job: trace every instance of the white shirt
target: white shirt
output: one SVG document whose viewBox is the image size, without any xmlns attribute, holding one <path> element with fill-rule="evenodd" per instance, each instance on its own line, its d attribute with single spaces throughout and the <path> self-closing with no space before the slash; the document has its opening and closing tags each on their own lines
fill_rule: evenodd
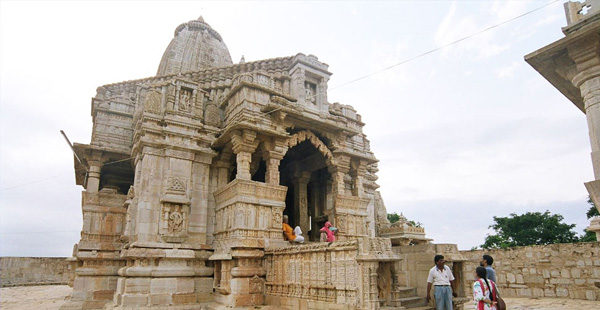
<svg viewBox="0 0 600 310">
<path fill-rule="evenodd" d="M 450 281 L 454 281 L 455 279 L 449 267 L 448 266 L 444 266 L 444 270 L 440 271 L 437 266 L 435 266 L 431 269 L 430 269 L 427 281 L 428 283 L 432 283 L 434 285 L 450 285 Z"/>
</svg>

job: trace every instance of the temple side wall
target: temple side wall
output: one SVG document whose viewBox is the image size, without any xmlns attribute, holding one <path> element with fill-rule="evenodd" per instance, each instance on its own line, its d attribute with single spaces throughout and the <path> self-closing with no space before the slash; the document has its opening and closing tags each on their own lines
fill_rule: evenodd
<svg viewBox="0 0 600 310">
<path fill-rule="evenodd" d="M 68 284 L 71 271 L 71 267 L 66 258 L 42 257 L 0 257 L 0 286 L 3 287 L 31 285 L 45 285 Z"/>
<path fill-rule="evenodd" d="M 494 259 L 493 267 L 496 271 L 499 290 L 502 296 L 509 297 L 553 297 L 592 300 L 600 300 L 600 243 L 596 242 L 586 243 L 554 244 L 543 246 L 531 246 L 506 249 L 490 250 L 460 251 L 467 259 L 463 266 L 463 273 L 467 280 L 474 278 L 474 270 L 478 266 L 483 254 L 490 254 Z M 465 281 L 465 291 L 470 295 L 472 281 Z"/>
</svg>

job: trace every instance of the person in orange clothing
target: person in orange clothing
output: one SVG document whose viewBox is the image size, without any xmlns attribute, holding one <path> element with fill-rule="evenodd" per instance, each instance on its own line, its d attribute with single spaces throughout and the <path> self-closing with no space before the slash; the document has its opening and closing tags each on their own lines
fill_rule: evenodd
<svg viewBox="0 0 600 310">
<path fill-rule="evenodd" d="M 300 234 L 302 233 L 300 227 L 298 226 L 294 229 L 293 230 L 289 224 L 288 225 L 289 219 L 288 215 L 284 215 L 283 218 L 283 222 L 282 226 L 284 237 L 287 240 L 291 243 L 303 243 L 304 241 L 304 237 Z"/>
</svg>

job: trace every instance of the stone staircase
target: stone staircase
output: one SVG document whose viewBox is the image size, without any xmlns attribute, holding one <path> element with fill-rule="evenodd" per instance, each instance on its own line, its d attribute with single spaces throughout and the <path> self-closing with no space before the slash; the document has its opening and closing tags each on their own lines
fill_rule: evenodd
<svg viewBox="0 0 600 310">
<path fill-rule="evenodd" d="M 428 306 L 426 298 L 422 297 L 418 297 L 416 293 L 416 288 L 412 287 L 399 287 L 398 290 L 392 291 L 392 296 L 391 301 L 387 302 L 387 306 L 382 306 L 379 310 L 400 310 L 404 309 L 417 310 L 433 310 L 436 308 Z"/>
</svg>

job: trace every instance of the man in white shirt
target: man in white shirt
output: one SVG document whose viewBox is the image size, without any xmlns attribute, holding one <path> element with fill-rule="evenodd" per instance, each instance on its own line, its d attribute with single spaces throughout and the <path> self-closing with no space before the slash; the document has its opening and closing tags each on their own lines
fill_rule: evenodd
<svg viewBox="0 0 600 310">
<path fill-rule="evenodd" d="M 454 289 L 454 277 L 449 267 L 445 265 L 444 255 L 436 255 L 434 258 L 435 266 L 429 272 L 427 283 L 428 281 L 427 290 L 427 300 L 429 303 L 431 287 L 434 286 L 434 296 L 437 310 L 453 310 L 452 297 L 457 295 L 453 293 Z"/>
</svg>

